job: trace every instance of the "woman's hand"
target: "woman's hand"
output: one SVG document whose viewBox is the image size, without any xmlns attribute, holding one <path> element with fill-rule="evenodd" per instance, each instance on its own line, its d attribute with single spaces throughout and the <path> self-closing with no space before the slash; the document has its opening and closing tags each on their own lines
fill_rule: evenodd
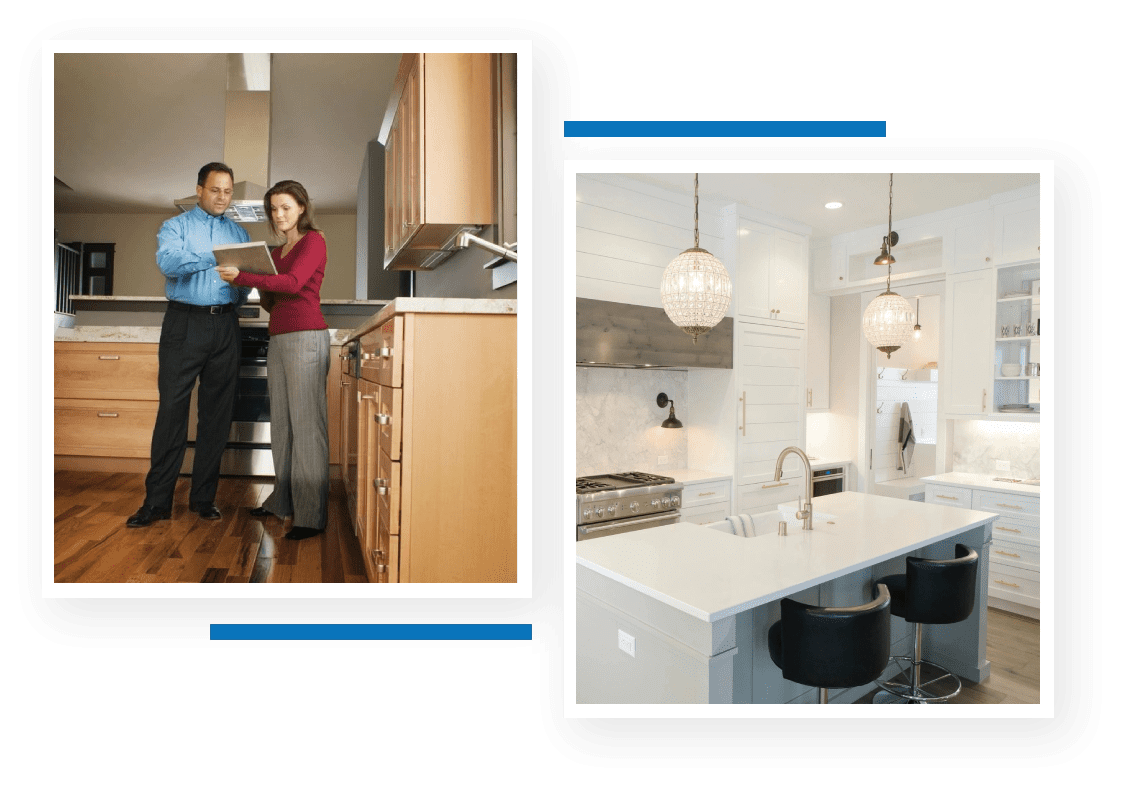
<svg viewBox="0 0 1121 787">
<path fill-rule="evenodd" d="M 216 268 L 219 275 L 225 282 L 233 282 L 240 273 L 239 268 L 232 266 L 220 266 Z"/>
</svg>

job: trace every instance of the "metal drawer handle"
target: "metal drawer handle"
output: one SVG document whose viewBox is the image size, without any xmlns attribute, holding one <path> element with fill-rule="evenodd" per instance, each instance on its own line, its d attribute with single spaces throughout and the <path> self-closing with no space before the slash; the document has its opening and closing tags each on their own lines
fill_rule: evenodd
<svg viewBox="0 0 1121 787">
<path fill-rule="evenodd" d="M 392 349 L 389 347 L 383 347 L 378 349 L 375 353 L 375 357 L 387 358 L 392 355 Z"/>
<path fill-rule="evenodd" d="M 377 357 L 371 353 L 361 353 L 361 360 L 373 360 Z"/>
<path fill-rule="evenodd" d="M 994 579 L 994 582 L 1007 586 L 1019 588 L 1020 586 L 1015 583 L 1011 583 L 998 579 Z"/>
<path fill-rule="evenodd" d="M 786 486 L 790 484 L 787 482 L 778 482 L 780 483 L 769 484 L 771 485 L 765 484 L 761 488 L 764 489 Z"/>
<path fill-rule="evenodd" d="M 709 492 L 699 493 L 697 497 L 712 496 L 716 494 L 717 494 L 714 490 Z"/>
<path fill-rule="evenodd" d="M 101 355 L 98 360 L 120 360 L 120 355 Z"/>
<path fill-rule="evenodd" d="M 954 500 L 958 500 L 959 499 L 955 496 L 948 496 L 937 494 L 935 496 L 942 499 Z"/>
<path fill-rule="evenodd" d="M 389 424 L 392 418 L 387 414 L 378 413 L 374 417 L 377 422 L 382 425 Z"/>
<path fill-rule="evenodd" d="M 341 383 L 342 388 L 343 387 L 349 387 L 350 383 L 349 381 L 345 380 L 344 379 Z"/>
<path fill-rule="evenodd" d="M 383 563 L 377 563 L 375 566 L 376 573 L 387 573 L 387 565 Z"/>
<path fill-rule="evenodd" d="M 996 504 L 1000 507 L 1010 508 L 1018 510 L 1022 510 L 1021 506 L 1009 504 L 998 503 Z"/>
<path fill-rule="evenodd" d="M 1015 553 L 1011 553 L 1000 550 L 995 550 L 995 553 L 1016 558 L 1021 558 L 1021 556 Z"/>
<path fill-rule="evenodd" d="M 386 495 L 389 488 L 389 484 L 387 480 L 382 478 L 375 478 L 373 482 L 379 495 Z"/>
<path fill-rule="evenodd" d="M 363 400 L 371 400 L 375 398 L 373 395 L 365 394 L 360 394 L 360 398 Z"/>
<path fill-rule="evenodd" d="M 1008 532 L 1021 533 L 1022 531 L 1018 529 L 1008 528 L 1000 526 L 996 526 L 996 529 L 1003 530 Z"/>
<path fill-rule="evenodd" d="M 105 413 L 99 412 L 97 417 L 106 417 L 115 418 L 119 417 L 119 413 Z"/>
</svg>

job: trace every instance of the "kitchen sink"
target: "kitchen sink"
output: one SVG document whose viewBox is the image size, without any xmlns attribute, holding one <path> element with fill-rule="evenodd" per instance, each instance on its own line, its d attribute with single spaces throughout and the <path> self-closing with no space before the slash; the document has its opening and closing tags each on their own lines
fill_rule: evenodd
<svg viewBox="0 0 1121 787">
<path fill-rule="evenodd" d="M 752 514 L 756 536 L 778 533 L 780 521 L 787 521 L 787 532 L 792 533 L 796 530 L 801 530 L 801 520 L 797 520 L 794 515 L 798 506 L 794 503 L 787 505 L 780 505 L 778 510 Z M 722 520 L 704 526 L 711 529 L 737 536 L 728 520 Z M 814 510 L 814 525 L 835 522 L 835 517 L 828 513 L 820 513 Z"/>
</svg>

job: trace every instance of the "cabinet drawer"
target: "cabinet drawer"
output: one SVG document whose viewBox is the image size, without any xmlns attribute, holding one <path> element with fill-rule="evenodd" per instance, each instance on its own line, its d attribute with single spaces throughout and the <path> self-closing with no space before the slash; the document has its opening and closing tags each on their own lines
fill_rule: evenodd
<svg viewBox="0 0 1121 787">
<path fill-rule="evenodd" d="M 401 467 L 400 462 L 394 462 L 383 452 L 378 452 L 378 469 L 377 476 L 372 481 L 372 491 L 377 501 L 378 518 L 379 524 L 384 522 L 389 533 L 397 535 L 400 531 L 400 501 Z"/>
<path fill-rule="evenodd" d="M 729 481 L 717 481 L 688 485 L 683 488 L 681 507 L 686 507 L 701 504 L 705 504 L 729 500 Z"/>
<path fill-rule="evenodd" d="M 971 508 L 973 494 L 971 490 L 962 488 L 928 483 L 926 487 L 925 502 L 934 504 L 954 506 L 964 508 Z"/>
<path fill-rule="evenodd" d="M 994 542 L 998 539 L 1011 542 L 1032 544 L 1038 548 L 1040 531 L 1037 520 L 1024 520 L 1000 515 L 993 523 L 993 536 Z"/>
<path fill-rule="evenodd" d="M 55 342 L 55 397 L 67 399 L 121 399 L 158 401 L 158 345 L 146 343 L 111 343 Z"/>
<path fill-rule="evenodd" d="M 1023 603 L 1030 603 L 1034 600 L 1034 605 L 1038 606 L 1040 591 L 1039 572 L 1034 570 L 992 562 L 990 558 L 989 577 L 989 588 L 992 593 L 1008 600 L 1019 601 Z"/>
<path fill-rule="evenodd" d="M 720 521 L 727 518 L 730 514 L 730 501 L 726 501 L 718 503 L 697 505 L 680 509 L 680 517 L 681 521 L 702 525 Z"/>
<path fill-rule="evenodd" d="M 1038 545 L 1003 540 L 994 537 L 990 553 L 990 562 L 1029 569 L 1038 572 L 1039 568 L 1040 552 Z"/>
<path fill-rule="evenodd" d="M 404 318 L 398 315 L 360 338 L 361 348 L 360 364 L 362 377 L 385 386 L 400 388 L 402 384 L 402 345 Z"/>
<path fill-rule="evenodd" d="M 402 390 L 386 386 L 381 386 L 378 412 L 375 418 L 378 431 L 378 441 L 379 449 L 387 454 L 392 461 L 399 461 L 401 457 Z"/>
<path fill-rule="evenodd" d="M 101 401 L 60 399 L 55 401 L 55 455 L 62 455 L 148 458 L 158 406 L 158 401 L 108 400 Z"/>
<path fill-rule="evenodd" d="M 988 491 L 976 491 L 974 495 L 975 499 L 973 509 L 1005 514 L 1018 517 L 1039 517 L 1039 502 L 1038 497 Z"/>
<path fill-rule="evenodd" d="M 781 503 L 794 503 L 803 494 L 804 482 L 800 481 L 793 482 L 785 481 L 775 482 L 771 481 L 766 483 L 748 484 L 738 486 L 738 504 L 735 509 L 736 513 L 757 513 L 763 511 L 776 510 Z"/>
</svg>

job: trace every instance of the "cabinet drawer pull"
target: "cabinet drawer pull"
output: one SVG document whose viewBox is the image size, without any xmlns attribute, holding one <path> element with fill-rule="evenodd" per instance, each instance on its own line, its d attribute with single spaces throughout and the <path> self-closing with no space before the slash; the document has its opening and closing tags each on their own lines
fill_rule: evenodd
<svg viewBox="0 0 1121 787">
<path fill-rule="evenodd" d="M 982 398 L 981 411 L 984 412 L 985 410 L 987 393 L 987 389 L 983 389 L 982 394 Z"/>
<path fill-rule="evenodd" d="M 375 398 L 373 395 L 367 394 L 360 394 L 360 398 L 363 400 L 371 400 Z"/>
<path fill-rule="evenodd" d="M 120 355 L 101 355 L 98 360 L 120 360 Z"/>
<path fill-rule="evenodd" d="M 389 358 L 392 354 L 392 349 L 388 347 L 380 348 L 374 353 L 375 357 L 384 358 Z"/>
<path fill-rule="evenodd" d="M 350 382 L 344 379 L 341 383 L 342 388 L 343 387 L 348 387 L 350 386 Z"/>
<path fill-rule="evenodd" d="M 1000 584 L 1008 586 L 1013 587 L 1019 588 L 1020 586 L 1015 583 L 1011 583 L 998 579 L 994 579 L 994 582 Z"/>
<path fill-rule="evenodd" d="M 381 478 L 375 478 L 373 482 L 378 494 L 385 495 L 388 493 L 389 485 L 388 480 Z"/>
<path fill-rule="evenodd" d="M 383 563 L 377 563 L 375 566 L 375 570 L 378 574 L 387 572 L 387 565 Z"/>
<path fill-rule="evenodd" d="M 1022 558 L 1019 554 L 1007 552 L 1000 550 L 995 550 L 996 553 L 999 554 L 1016 558 Z"/>
<path fill-rule="evenodd" d="M 391 417 L 387 414 L 379 413 L 374 416 L 376 421 L 380 424 L 385 425 L 390 423 Z"/>
<path fill-rule="evenodd" d="M 1004 527 L 1002 526 L 996 526 L 996 529 L 1006 531 L 1008 532 L 1021 533 L 1022 531 L 1018 529 Z"/>
<path fill-rule="evenodd" d="M 1017 505 L 1009 504 L 998 503 L 997 505 L 1000 507 L 1011 508 L 1011 509 L 1022 510 L 1022 507 Z"/>
<path fill-rule="evenodd" d="M 942 499 L 953 500 L 957 500 L 959 499 L 955 496 L 949 496 L 938 494 L 934 495 L 938 498 Z"/>
<path fill-rule="evenodd" d="M 790 484 L 787 482 L 778 482 L 780 483 L 768 484 L 764 484 L 761 489 L 766 489 L 786 486 Z"/>
<path fill-rule="evenodd" d="M 99 418 L 115 418 L 119 417 L 119 413 L 112 412 L 114 413 L 105 412 L 105 413 L 100 412 L 97 414 Z"/>
<path fill-rule="evenodd" d="M 746 393 L 742 393 L 740 398 L 742 405 L 742 416 L 743 418 L 741 426 L 741 435 L 746 437 Z"/>
<path fill-rule="evenodd" d="M 710 492 L 699 493 L 697 497 L 712 496 L 718 493 L 714 491 L 710 491 Z"/>
</svg>

